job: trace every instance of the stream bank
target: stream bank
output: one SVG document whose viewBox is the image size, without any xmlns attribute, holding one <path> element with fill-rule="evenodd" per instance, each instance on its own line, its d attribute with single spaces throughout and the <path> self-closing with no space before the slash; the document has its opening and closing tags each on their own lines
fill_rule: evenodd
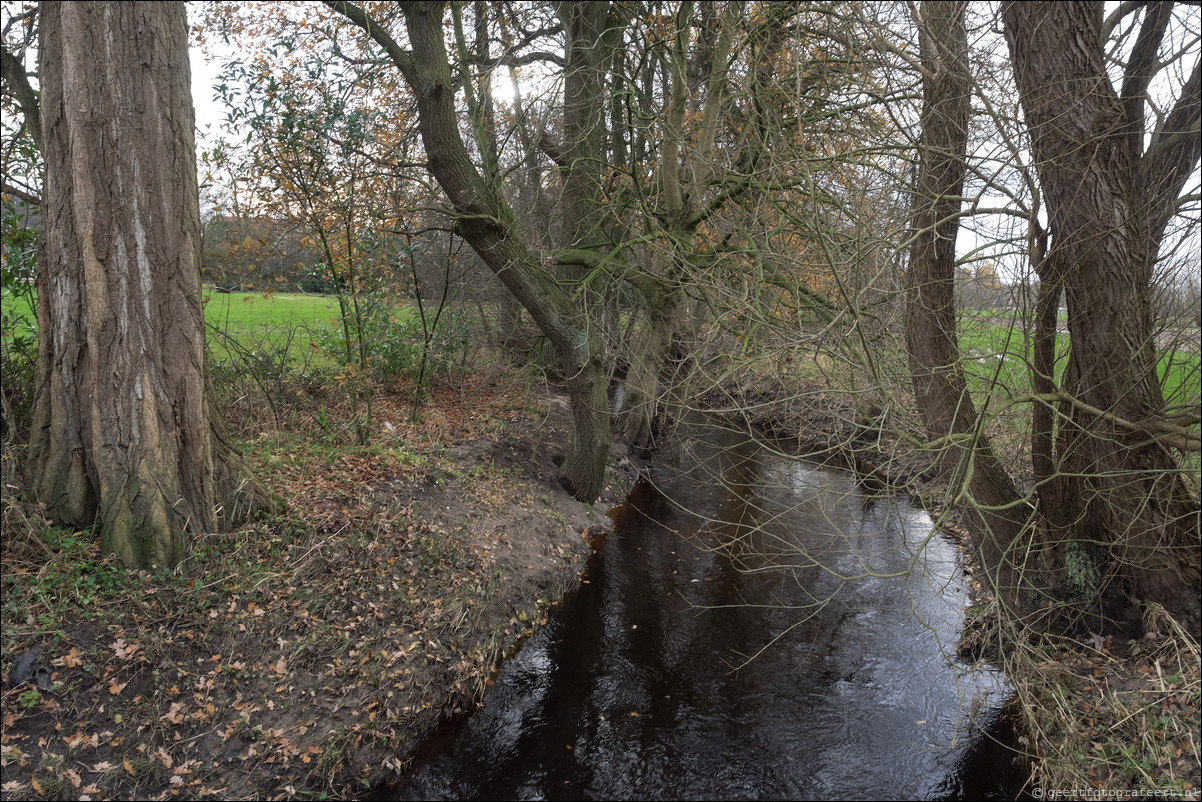
<svg viewBox="0 0 1202 802">
<path fill-rule="evenodd" d="M 554 479 L 572 425 L 566 399 L 559 391 L 537 392 L 503 374 L 476 376 L 460 387 L 437 387 L 419 423 L 408 422 L 408 392 L 377 396 L 374 412 L 382 430 L 366 448 L 327 442 L 312 432 L 261 431 L 243 446 L 255 472 L 288 501 L 289 513 L 229 533 L 201 536 L 189 568 L 156 574 L 132 571 L 100 553 L 98 536 L 54 529 L 33 506 L 6 492 L 3 502 L 2 756 L 4 779 L 0 799 L 215 799 L 353 797 L 405 770 L 412 752 L 443 722 L 473 710 L 503 657 L 538 630 L 551 604 L 577 583 L 590 552 L 588 540 L 609 525 L 602 511 L 624 499 L 636 471 L 618 447 L 612 451 L 606 493 L 594 506 L 575 502 Z M 48 679 L 44 689 L 25 681 L 24 674 Z M 6 464 L 6 483 L 20 484 Z"/>
<path fill-rule="evenodd" d="M 586 583 L 570 595 L 526 647 L 506 663 L 484 703 L 449 747 L 399 786 L 378 791 L 372 798 L 430 799 L 649 798 L 682 799 L 1015 798 L 1027 775 L 992 739 L 1006 690 L 999 671 L 956 664 L 953 656 L 968 597 L 954 546 L 933 530 L 930 517 L 899 496 L 864 490 L 853 474 L 778 455 L 743 432 L 696 419 L 682 423 L 676 440 L 657 455 L 652 474 L 613 515 L 614 527 L 590 562 Z"/>
</svg>

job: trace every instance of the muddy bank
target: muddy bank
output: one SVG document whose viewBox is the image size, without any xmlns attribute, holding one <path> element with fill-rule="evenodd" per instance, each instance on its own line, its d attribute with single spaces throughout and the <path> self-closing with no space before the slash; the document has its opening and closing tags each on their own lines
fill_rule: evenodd
<svg viewBox="0 0 1202 802">
<path fill-rule="evenodd" d="M 613 450 L 606 494 L 593 506 L 574 501 L 554 479 L 571 428 L 566 399 L 554 393 L 520 397 L 504 388 L 482 387 L 469 397 L 434 398 L 421 424 L 392 424 L 370 449 L 324 445 L 276 434 L 249 450 L 255 469 L 290 503 L 289 515 L 232 533 L 201 538 L 191 570 L 164 575 L 131 572 L 101 556 L 89 533 L 62 534 L 48 528 L 34 508 L 10 497 L 4 505 L 3 783 L 0 798 L 307 798 L 325 793 L 351 797 L 404 771 L 412 751 L 444 720 L 473 710 L 502 658 L 543 623 L 549 606 L 577 581 L 590 551 L 587 538 L 607 525 L 604 511 L 624 498 L 635 472 L 620 448 Z M 44 688 L 25 682 L 17 662 L 33 650 Z M 404 398 L 376 405 L 380 421 L 404 420 Z"/>
<path fill-rule="evenodd" d="M 933 503 L 944 489 L 934 455 L 903 442 L 892 429 L 899 422 L 884 420 L 885 410 L 875 406 L 860 410 L 847 400 L 847 394 L 835 393 L 822 386 L 815 385 L 789 390 L 779 387 L 759 390 L 723 389 L 711 391 L 700 399 L 700 408 L 731 422 L 737 422 L 772 439 L 783 453 L 806 457 L 836 468 L 852 471 L 866 484 L 876 487 L 888 487 L 914 493 Z"/>
</svg>

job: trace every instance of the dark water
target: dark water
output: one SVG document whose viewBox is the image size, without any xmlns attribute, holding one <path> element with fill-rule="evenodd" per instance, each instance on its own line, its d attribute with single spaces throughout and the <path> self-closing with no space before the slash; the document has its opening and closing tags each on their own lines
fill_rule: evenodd
<svg viewBox="0 0 1202 802">
<path fill-rule="evenodd" d="M 933 531 L 928 516 L 900 499 L 863 494 L 851 475 L 768 453 L 745 436 L 698 424 L 681 430 L 683 445 L 657 461 L 655 485 L 643 484 L 615 514 L 615 531 L 594 556 L 587 582 L 520 653 L 505 664 L 483 707 L 464 727 L 450 751 L 419 769 L 406 786 L 388 791 L 389 798 L 486 799 L 892 799 L 1015 798 L 1021 784 L 1018 768 L 988 734 L 1005 692 L 1002 677 L 987 669 L 969 670 L 951 660 L 966 601 L 953 547 Z"/>
</svg>

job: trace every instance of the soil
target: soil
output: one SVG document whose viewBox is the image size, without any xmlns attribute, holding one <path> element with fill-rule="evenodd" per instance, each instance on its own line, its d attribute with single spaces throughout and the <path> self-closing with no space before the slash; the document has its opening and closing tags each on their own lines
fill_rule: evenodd
<svg viewBox="0 0 1202 802">
<path fill-rule="evenodd" d="M 435 392 L 420 424 L 406 424 L 405 389 L 376 400 L 375 417 L 384 427 L 373 448 L 315 447 L 310 439 L 263 435 L 263 448 L 248 447 L 256 471 L 290 504 L 288 516 L 201 540 L 194 565 L 169 575 L 135 574 L 102 557 L 92 538 L 70 561 L 91 566 L 114 587 L 86 592 L 75 568 L 55 560 L 36 507 L 5 499 L 2 798 L 130 799 L 207 798 L 211 799 L 352 797 L 399 777 L 424 739 L 445 721 L 475 709 L 500 662 L 545 620 L 549 606 L 577 582 L 590 551 L 589 541 L 610 523 L 602 512 L 622 501 L 637 471 L 620 446 L 612 449 L 606 494 L 592 506 L 573 500 L 555 481 L 556 465 L 568 442 L 572 422 L 566 397 L 553 388 L 537 394 L 497 384 L 495 376 Z M 61 597 L 38 596 L 57 581 Z"/>
</svg>

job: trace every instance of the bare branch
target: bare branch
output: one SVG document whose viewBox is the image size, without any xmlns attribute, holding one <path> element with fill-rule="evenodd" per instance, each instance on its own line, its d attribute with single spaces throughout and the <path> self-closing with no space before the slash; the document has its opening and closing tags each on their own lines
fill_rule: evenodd
<svg viewBox="0 0 1202 802">
<path fill-rule="evenodd" d="M 18 198 L 27 203 L 38 206 L 41 206 L 41 198 L 12 185 L 5 181 L 0 181 L 0 189 L 5 193 Z"/>
<path fill-rule="evenodd" d="M 40 150 L 42 141 L 41 119 L 38 104 L 38 94 L 29 81 L 25 66 L 19 58 L 5 49 L 0 49 L 0 76 L 11 88 L 21 108 L 35 142 Z"/>
<path fill-rule="evenodd" d="M 385 50 L 391 60 L 408 78 L 413 72 L 412 54 L 401 47 L 381 25 L 375 21 L 361 8 L 353 3 L 336 0 L 325 0 L 325 5 L 344 16 L 364 31 Z"/>
<path fill-rule="evenodd" d="M 1169 197 L 1175 198 L 1197 165 L 1202 154 L 1202 140 L 1199 136 L 1202 120 L 1202 64 L 1195 64 L 1194 70 L 1183 88 L 1176 104 L 1161 129 L 1156 132 L 1148 150 L 1140 161 L 1140 180 L 1145 191 L 1160 192 L 1166 187 L 1172 188 Z"/>
<path fill-rule="evenodd" d="M 1159 47 L 1164 38 L 1172 13 L 1173 2 L 1164 0 L 1149 5 L 1148 13 L 1142 25 L 1128 65 L 1121 93 L 1126 117 L 1127 134 L 1132 155 L 1138 158 L 1143 146 L 1145 93 L 1155 73 Z"/>
</svg>

